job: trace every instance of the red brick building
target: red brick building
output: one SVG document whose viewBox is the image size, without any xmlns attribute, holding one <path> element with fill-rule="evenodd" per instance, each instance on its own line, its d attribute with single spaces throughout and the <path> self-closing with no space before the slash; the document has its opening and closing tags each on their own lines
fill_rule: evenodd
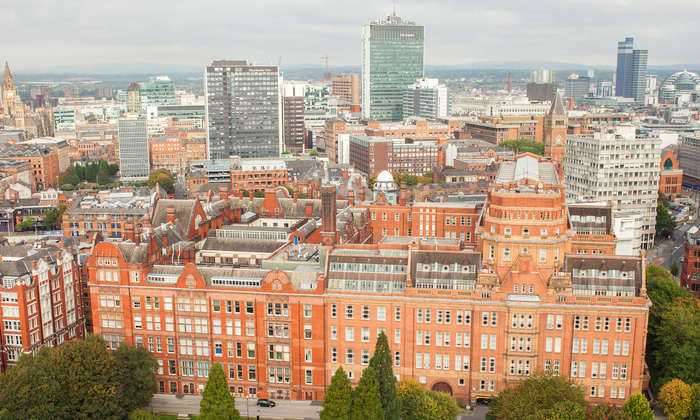
<svg viewBox="0 0 700 420">
<path fill-rule="evenodd" d="M 661 154 L 659 188 L 660 193 L 667 199 L 672 200 L 681 193 L 682 185 L 683 172 L 679 167 L 678 160 L 675 153 L 675 149 L 672 145 L 663 150 Z"/>
<path fill-rule="evenodd" d="M 700 298 L 700 231 L 696 231 L 695 233 L 689 234 L 685 244 L 684 253 L 684 258 L 681 270 L 681 285 L 690 290 L 696 297 Z"/>
<path fill-rule="evenodd" d="M 34 180 L 33 191 L 41 191 L 48 188 L 57 186 L 59 171 L 59 158 L 56 152 L 45 146 L 40 146 L 17 144 L 5 144 L 0 147 L 0 159 L 19 161 L 30 163 Z"/>
<path fill-rule="evenodd" d="M 14 365 L 22 354 L 32 354 L 44 346 L 52 347 L 68 340 L 85 337 L 85 327 L 81 309 L 80 272 L 71 249 L 59 247 L 47 247 L 33 248 L 26 246 L 0 246 L 0 276 L 2 283 L 2 311 L 0 315 L 0 329 L 2 333 L 2 351 L 0 351 L 0 371 L 4 372 L 8 366 Z"/>
</svg>

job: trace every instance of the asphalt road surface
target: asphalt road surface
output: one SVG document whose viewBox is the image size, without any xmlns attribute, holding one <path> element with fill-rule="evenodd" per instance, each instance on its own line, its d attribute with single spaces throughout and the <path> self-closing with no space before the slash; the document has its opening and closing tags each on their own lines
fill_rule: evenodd
<svg viewBox="0 0 700 420">
<path fill-rule="evenodd" d="M 236 398 L 236 407 L 241 415 L 252 417 L 259 416 L 266 419 L 291 419 L 295 420 L 318 419 L 322 406 L 317 403 L 312 405 L 310 401 L 293 401 L 275 400 L 278 406 L 270 408 L 257 407 L 255 398 L 248 401 L 243 398 Z M 156 394 L 153 398 L 150 405 L 147 410 L 155 413 L 170 414 L 181 414 L 198 415 L 201 399 L 201 395 L 186 395 L 179 397 L 174 395 Z"/>
</svg>

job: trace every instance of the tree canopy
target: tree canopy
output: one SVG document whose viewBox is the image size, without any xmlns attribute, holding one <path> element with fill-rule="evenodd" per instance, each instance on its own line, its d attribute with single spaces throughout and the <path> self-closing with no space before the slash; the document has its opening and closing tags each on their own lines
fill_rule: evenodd
<svg viewBox="0 0 700 420">
<path fill-rule="evenodd" d="M 166 169 L 161 168 L 154 170 L 150 173 L 149 178 L 147 183 L 148 187 L 153 188 L 157 184 L 169 194 L 172 194 L 174 191 L 174 177 L 172 173 Z"/>
<path fill-rule="evenodd" d="M 498 146 L 510 149 L 517 153 L 524 153 L 528 152 L 539 155 L 544 156 L 544 144 L 538 142 L 532 141 L 525 139 L 514 140 L 506 141 L 499 143 Z"/>
<path fill-rule="evenodd" d="M 386 334 L 382 332 L 378 335 L 374 353 L 368 365 L 376 372 L 382 403 L 382 407 L 386 416 L 386 420 L 399 420 L 401 411 L 399 402 L 396 395 L 396 378 L 393 372 L 393 360 Z"/>
<path fill-rule="evenodd" d="M 200 403 L 200 414 L 198 418 L 204 420 L 236 420 L 240 419 L 240 415 L 235 406 L 235 398 L 230 394 L 226 375 L 219 363 L 214 363 L 209 373 L 209 377 L 202 395 Z"/>
<path fill-rule="evenodd" d="M 700 382 L 700 326 L 700 309 L 695 298 L 686 290 L 678 285 L 667 270 L 655 265 L 650 265 L 647 270 L 647 293 L 652 302 L 650 310 L 647 340 L 646 358 L 651 374 L 652 384 L 656 390 L 670 380 L 676 378 L 690 384 Z"/>
<path fill-rule="evenodd" d="M 669 418 L 669 420 L 680 420 L 688 418 L 692 412 L 693 392 L 693 387 L 678 379 L 673 379 L 665 384 L 661 389 L 659 395 L 660 404 L 665 413 Z"/>
<path fill-rule="evenodd" d="M 385 418 L 385 414 L 383 408 L 379 388 L 379 384 L 376 373 L 372 367 L 368 367 L 363 370 L 362 376 L 356 388 L 352 394 L 352 403 L 350 416 L 350 420 L 358 420 L 381 419 Z"/>
<path fill-rule="evenodd" d="M 55 209 L 50 209 L 45 212 L 42 219 L 42 224 L 46 230 L 54 230 L 60 228 L 61 219 L 67 207 L 63 204 L 61 204 Z"/>
<path fill-rule="evenodd" d="M 632 420 L 654 420 L 655 416 L 646 398 L 639 392 L 631 395 L 622 407 L 622 411 L 628 415 Z"/>
<path fill-rule="evenodd" d="M 101 185 L 104 185 L 109 183 L 112 176 L 115 175 L 119 168 L 117 164 L 108 164 L 105 160 L 101 159 L 99 161 L 85 164 L 86 165 L 77 164 L 68 168 L 58 176 L 58 185 L 66 185 L 75 186 L 82 182 L 95 182 Z"/>
<path fill-rule="evenodd" d="M 533 415 L 535 419 L 546 418 L 554 410 L 558 413 L 565 411 L 578 412 L 571 407 L 577 406 L 585 410 L 588 404 L 585 400 L 585 394 L 583 390 L 575 381 L 563 376 L 554 376 L 546 373 L 535 375 L 525 379 L 516 386 L 503 390 L 491 403 L 487 419 L 512 420 L 528 418 Z M 562 401 L 568 401 L 572 404 L 556 406 Z"/>
<path fill-rule="evenodd" d="M 331 383 L 324 397 L 323 408 L 320 414 L 320 420 L 349 420 L 352 401 L 352 390 L 350 386 L 350 382 L 346 372 L 340 366 L 336 371 L 331 379 Z"/>
<path fill-rule="evenodd" d="M 120 355 L 108 350 L 103 340 L 95 336 L 89 336 L 84 340 L 73 340 L 53 348 L 42 348 L 35 356 L 23 355 L 15 366 L 9 368 L 0 378 L 0 404 L 11 418 L 60 418 L 83 419 L 87 418 L 122 419 L 144 402 L 150 400 L 155 390 L 154 370 L 156 365 L 149 353 L 142 349 L 135 349 L 127 344 L 121 344 L 125 348 Z"/>
<path fill-rule="evenodd" d="M 676 226 L 676 223 L 666 207 L 660 200 L 657 205 L 656 226 L 656 235 L 663 237 L 668 237 L 673 234 L 674 230 Z"/>
<path fill-rule="evenodd" d="M 453 420 L 457 415 L 459 408 L 453 398 L 447 394 L 439 392 L 429 391 L 417 382 L 410 380 L 403 380 L 397 384 L 397 394 L 400 401 L 402 420 Z"/>
</svg>

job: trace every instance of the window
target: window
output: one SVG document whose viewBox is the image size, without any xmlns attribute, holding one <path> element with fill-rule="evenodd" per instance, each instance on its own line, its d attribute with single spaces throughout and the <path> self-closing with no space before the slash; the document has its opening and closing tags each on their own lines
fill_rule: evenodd
<svg viewBox="0 0 700 420">
<path fill-rule="evenodd" d="M 336 317 L 337 319 L 337 304 L 331 304 L 331 318 L 335 319 Z"/>
<path fill-rule="evenodd" d="M 305 304 L 303 307 L 303 312 L 304 318 L 311 318 L 312 316 L 312 306 L 308 304 Z"/>
<path fill-rule="evenodd" d="M 380 321 L 386 321 L 386 307 L 382 306 L 378 307 L 377 308 L 377 320 Z"/>
<path fill-rule="evenodd" d="M 369 350 L 362 350 L 361 353 L 361 365 L 366 366 L 369 364 L 370 355 Z"/>
<path fill-rule="evenodd" d="M 561 330 L 563 326 L 563 316 L 561 315 L 556 315 L 556 328 L 557 330 Z"/>
<path fill-rule="evenodd" d="M 331 362 L 333 363 L 337 363 L 337 349 L 338 348 L 334 347 L 332 348 L 331 349 Z"/>
<path fill-rule="evenodd" d="M 546 328 L 551 330 L 552 329 L 554 328 L 554 315 L 548 313 L 547 318 Z"/>
<path fill-rule="evenodd" d="M 545 248 L 541 248 L 539 254 L 539 262 L 541 263 L 545 263 L 547 260 L 547 249 Z"/>
<path fill-rule="evenodd" d="M 489 360 L 489 373 L 495 373 L 496 367 L 496 359 L 493 357 L 492 356 Z"/>
<path fill-rule="evenodd" d="M 510 248 L 504 248 L 503 257 L 503 261 L 510 261 Z"/>
<path fill-rule="evenodd" d="M 399 351 L 395 351 L 394 356 L 394 366 L 398 366 L 397 367 L 401 365 L 401 360 L 400 353 Z"/>
<path fill-rule="evenodd" d="M 496 325 L 497 327 L 497 312 L 492 312 L 491 315 L 491 326 L 495 327 Z"/>
<path fill-rule="evenodd" d="M 482 315 L 482 326 L 488 326 L 489 316 L 489 312 L 483 312 Z"/>
<path fill-rule="evenodd" d="M 309 369 L 305 370 L 305 383 L 308 384 L 312 384 L 312 370 L 307 370 Z"/>
<path fill-rule="evenodd" d="M 369 306 L 363 306 L 362 308 L 361 319 L 364 320 L 369 320 L 370 318 L 370 310 Z"/>
<path fill-rule="evenodd" d="M 304 361 L 307 363 L 311 363 L 312 361 L 312 349 L 305 349 L 304 357 Z"/>
<path fill-rule="evenodd" d="M 304 339 L 312 339 L 312 325 L 310 324 L 305 324 L 304 327 Z"/>
<path fill-rule="evenodd" d="M 354 340 L 354 328 L 352 327 L 346 327 L 345 330 L 345 341 L 348 342 L 353 342 Z"/>
<path fill-rule="evenodd" d="M 346 349 L 346 359 L 345 363 L 348 364 L 354 364 L 354 353 L 353 349 Z"/>
<path fill-rule="evenodd" d="M 364 342 L 369 342 L 370 340 L 370 328 L 361 328 L 361 341 Z"/>
<path fill-rule="evenodd" d="M 346 311 L 345 316 L 346 319 L 354 319 L 354 310 L 353 305 L 346 305 L 345 310 Z"/>
</svg>

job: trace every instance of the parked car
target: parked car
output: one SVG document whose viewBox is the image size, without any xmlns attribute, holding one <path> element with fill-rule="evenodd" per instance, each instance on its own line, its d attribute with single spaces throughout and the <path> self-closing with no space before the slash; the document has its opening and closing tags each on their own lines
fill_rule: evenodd
<svg viewBox="0 0 700 420">
<path fill-rule="evenodd" d="M 276 405 L 277 404 L 273 401 L 268 399 L 258 399 L 257 402 L 257 406 L 262 407 L 275 407 Z"/>
</svg>

